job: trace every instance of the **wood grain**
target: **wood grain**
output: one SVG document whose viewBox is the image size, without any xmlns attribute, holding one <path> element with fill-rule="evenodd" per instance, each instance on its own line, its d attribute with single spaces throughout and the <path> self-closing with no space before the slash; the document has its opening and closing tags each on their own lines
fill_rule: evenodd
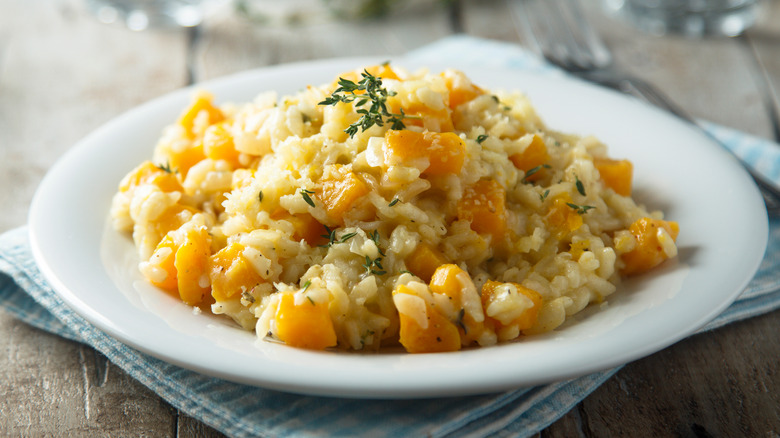
<svg viewBox="0 0 780 438">
<path fill-rule="evenodd" d="M 0 232 L 25 223 L 30 199 L 46 170 L 84 135 L 129 108 L 189 83 L 266 65 L 339 56 L 394 55 L 428 44 L 459 29 L 476 36 L 520 43 L 504 1 L 456 2 L 461 14 L 450 14 L 441 4 L 430 2 L 397 12 L 389 21 L 346 22 L 330 21 L 294 28 L 257 25 L 228 13 L 213 18 L 197 30 L 152 31 L 139 33 L 97 23 L 77 0 L 28 1 L 0 0 L 0 206 Z M 628 365 L 565 416 L 538 435 L 546 437 L 657 436 L 703 437 L 710 436 L 777 436 L 780 429 L 780 348 L 773 337 L 780 331 L 780 311 L 686 339 L 669 348 Z M 220 437 L 220 433 L 174 408 L 88 347 L 36 330 L 0 311 L 0 410 L 0 436 L 137 436 Z M 705 40 L 645 36 L 602 11 L 596 2 L 584 2 L 588 14 L 614 53 L 617 66 L 654 82 L 692 114 L 768 138 L 774 134 L 767 105 L 779 108 L 777 94 L 780 89 L 780 1 L 771 0 L 760 23 L 742 38 Z M 764 76 L 770 92 L 755 79 Z"/>
</svg>

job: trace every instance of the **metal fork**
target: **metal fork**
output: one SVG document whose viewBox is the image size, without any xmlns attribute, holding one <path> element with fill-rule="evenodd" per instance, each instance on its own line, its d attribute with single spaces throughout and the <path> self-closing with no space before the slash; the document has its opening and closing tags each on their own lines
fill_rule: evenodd
<svg viewBox="0 0 780 438">
<path fill-rule="evenodd" d="M 508 0 L 516 26 L 524 38 L 538 54 L 542 55 L 547 61 L 581 78 L 637 97 L 663 109 L 690 123 L 735 156 L 755 181 L 762 195 L 769 215 L 774 216 L 780 215 L 780 189 L 733 153 L 730 149 L 706 130 L 694 119 L 652 85 L 642 80 L 615 70 L 612 66 L 612 57 L 610 52 L 587 21 L 579 5 L 576 0 Z"/>
</svg>

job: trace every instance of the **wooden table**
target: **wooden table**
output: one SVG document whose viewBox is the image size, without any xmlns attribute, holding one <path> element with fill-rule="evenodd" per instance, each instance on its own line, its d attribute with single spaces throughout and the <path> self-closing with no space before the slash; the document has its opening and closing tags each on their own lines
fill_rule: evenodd
<svg viewBox="0 0 780 438">
<path fill-rule="evenodd" d="M 30 198 L 47 169 L 80 138 L 115 116 L 143 102 L 196 81 L 263 66 L 294 61 L 350 55 L 397 55 L 460 31 L 476 36 L 516 42 L 520 41 L 503 1 L 467 1 L 410 7 L 385 20 L 370 22 L 329 22 L 299 27 L 268 27 L 249 22 L 227 10 L 196 29 L 135 32 L 97 22 L 77 0 L 24 1 L 0 0 L 0 206 L 0 232 L 25 224 Z M 626 367 L 556 423 L 543 432 L 541 436 L 777 436 L 780 432 L 780 348 L 775 340 L 780 329 L 780 311 L 688 339 Z M 217 432 L 173 408 L 88 347 L 36 330 L 0 312 L 0 435 L 48 436 L 81 435 L 219 436 Z M 605 14 L 595 1 L 585 2 L 587 13 L 613 51 L 619 66 L 658 85 L 691 114 L 770 139 L 776 134 L 771 112 L 780 110 L 780 1 L 772 0 L 767 6 L 758 25 L 741 38 L 706 40 L 647 36 Z"/>
</svg>

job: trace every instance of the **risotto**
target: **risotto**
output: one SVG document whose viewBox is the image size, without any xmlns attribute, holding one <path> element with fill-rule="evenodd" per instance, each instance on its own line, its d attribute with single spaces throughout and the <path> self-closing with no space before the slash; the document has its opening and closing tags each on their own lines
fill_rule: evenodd
<svg viewBox="0 0 780 438">
<path fill-rule="evenodd" d="M 458 71 L 412 73 L 384 64 L 344 73 L 328 85 L 310 86 L 295 95 L 262 94 L 251 103 L 215 105 L 211 95 L 200 90 L 178 119 L 164 130 L 149 161 L 140 164 L 121 181 L 110 210 L 115 228 L 131 234 L 138 252 L 140 272 L 155 286 L 171 292 L 187 304 L 228 316 L 260 337 L 300 348 L 370 350 L 399 345 L 411 353 L 453 351 L 465 347 L 491 345 L 553 330 L 591 303 L 601 303 L 615 291 L 622 277 L 646 272 L 676 254 L 677 225 L 632 200 L 632 162 L 608 157 L 606 146 L 596 139 L 560 133 L 546 128 L 523 93 L 485 90 Z"/>
</svg>

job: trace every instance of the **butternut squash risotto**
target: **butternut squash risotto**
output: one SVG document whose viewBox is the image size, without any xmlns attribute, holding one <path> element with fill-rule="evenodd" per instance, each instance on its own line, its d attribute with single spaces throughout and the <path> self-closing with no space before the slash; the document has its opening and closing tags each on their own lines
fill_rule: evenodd
<svg viewBox="0 0 780 438">
<path fill-rule="evenodd" d="M 263 94 L 247 105 L 216 105 L 208 92 L 198 92 L 176 122 L 165 129 L 150 160 L 139 165 L 122 180 L 110 210 L 116 230 L 131 232 L 140 257 L 139 270 L 153 285 L 176 294 L 185 303 L 228 316 L 258 336 L 300 348 L 372 350 L 401 344 L 410 353 L 451 351 L 470 346 L 486 346 L 552 330 L 574 314 L 614 293 L 621 277 L 648 271 L 676 254 L 677 223 L 663 220 L 662 212 L 650 212 L 631 198 L 632 162 L 608 157 L 606 146 L 594 138 L 569 135 L 547 129 L 523 94 L 486 91 L 458 71 L 408 73 L 385 64 L 345 73 L 331 83 L 278 99 L 274 93 Z"/>
</svg>

